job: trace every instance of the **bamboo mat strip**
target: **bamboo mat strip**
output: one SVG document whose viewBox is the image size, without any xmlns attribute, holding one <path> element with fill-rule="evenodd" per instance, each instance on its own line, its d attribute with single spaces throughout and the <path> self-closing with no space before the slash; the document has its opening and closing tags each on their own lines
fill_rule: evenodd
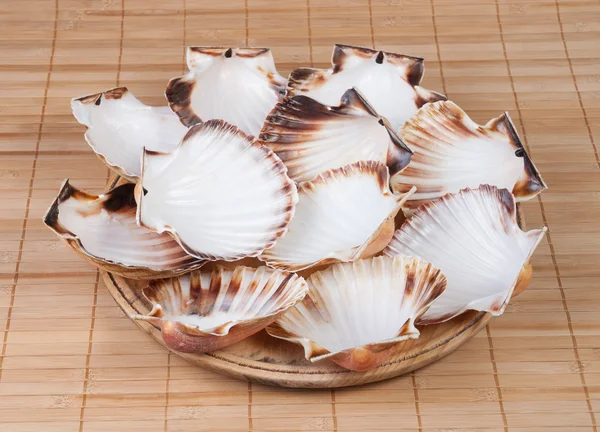
<svg viewBox="0 0 600 432">
<path fill-rule="evenodd" d="M 523 143 L 531 157 L 535 157 L 529 145 L 518 98 L 507 52 L 500 13 L 500 8 L 498 0 L 495 0 L 496 13 L 503 53 L 506 64 L 506 68 L 510 83 L 511 90 L 513 95 L 518 116 L 519 124 L 523 139 Z M 561 290 L 561 295 L 563 298 L 563 307 L 564 305 L 564 295 L 562 289 L 560 278 L 552 244 L 550 230 L 548 230 L 546 238 L 549 245 L 553 264 L 556 274 L 558 284 Z M 505 430 L 508 430 L 507 418 L 504 409 L 502 398 L 501 388 L 499 384 L 498 376 L 495 374 L 499 401 L 501 408 Z M 542 198 L 538 195 L 536 199 L 539 203 L 543 221 L 545 226 L 547 226 L 547 221 L 544 210 Z M 569 325 L 569 331 L 571 335 L 576 359 L 579 359 L 571 326 Z M 587 388 L 582 374 L 581 375 L 582 384 L 587 398 L 588 398 Z M 594 417 L 588 402 L 588 406 L 592 419 L 592 424 L 595 431 L 595 424 Z M 489 326 L 486 330 L 490 341 L 490 348 L 492 345 Z M 494 372 L 497 374 L 497 368 L 494 361 Z M 567 320 L 570 320 L 567 312 Z"/>
<path fill-rule="evenodd" d="M 6 315 L 6 320 L 2 350 L 2 357 L 0 357 L 0 379 L 1 381 L 3 369 L 2 366 L 6 351 L 8 335 L 10 330 L 12 310 L 14 303 L 14 298 L 17 285 L 19 282 L 19 273 L 28 221 L 33 190 L 36 172 L 37 162 L 41 139 L 42 139 L 43 127 L 46 111 L 46 104 L 48 96 L 48 91 L 52 73 L 53 62 L 56 44 L 56 35 L 58 16 L 58 0 L 56 0 L 54 20 L 54 27 L 52 39 L 52 45 L 45 84 L 39 124 L 32 165 L 25 210 L 21 233 L 21 238 L 19 243 L 15 268 L 13 281 L 10 293 L 10 303 Z"/>
<path fill-rule="evenodd" d="M 552 232 L 550 228 L 547 233 L 547 241 L 551 251 L 552 262 L 558 284 L 571 338 L 574 355 L 576 360 L 581 382 L 587 402 L 587 407 L 589 410 L 593 430 L 597 431 L 596 419 L 589 398 L 589 392 L 583 372 L 583 366 L 580 357 L 577 345 L 577 341 L 573 331 L 570 314 L 567 304 L 559 269 L 556 260 L 555 253 L 552 241 Z M 528 145 L 527 135 L 520 106 L 508 57 L 506 51 L 506 45 L 504 40 L 502 24 L 499 7 L 498 0 L 496 0 L 496 9 L 504 56 L 506 60 L 507 68 L 507 72 L 510 79 L 512 92 L 514 96 L 521 130 L 524 142 L 531 156 L 535 157 Z M 570 71 L 580 104 L 585 122 L 588 129 L 590 141 L 592 145 L 596 159 L 598 160 L 596 149 L 584 108 L 581 102 L 581 96 L 578 90 L 563 32 L 558 1 L 555 1 L 557 18 L 560 29 L 561 37 Z M 544 210 L 543 198 L 540 194 L 536 198 L 539 203 L 544 225 L 548 226 L 547 218 Z M 503 412 L 503 417 L 506 425 L 506 418 Z M 498 397 L 501 399 L 501 392 Z"/>
<path fill-rule="evenodd" d="M 525 2 L 502 0 L 308 0 L 296 3 L 261 0 L 232 0 L 215 4 L 206 0 L 84 0 L 32 1 L 0 4 L 0 44 L 4 54 L 0 60 L 0 269 L 0 432 L 41 431 L 291 431 L 304 430 L 357 431 L 580 432 L 597 431 L 600 394 L 599 273 L 600 160 L 596 148 L 600 127 L 600 56 L 596 45 L 600 32 L 600 2 L 596 0 L 536 0 Z M 165 104 L 162 94 L 168 79 L 185 72 L 185 47 L 192 44 L 272 46 L 281 73 L 285 74 L 298 65 L 328 67 L 331 45 L 337 41 L 424 56 L 427 70 L 424 86 L 444 92 L 482 123 L 508 109 L 525 143 L 550 187 L 542 196 L 524 205 L 528 227 L 547 225 L 550 233 L 534 257 L 535 276 L 532 286 L 486 329 L 448 358 L 405 377 L 360 388 L 329 391 L 294 391 L 235 381 L 189 365 L 156 345 L 125 317 L 108 294 L 96 270 L 79 260 L 44 228 L 40 219 L 64 177 L 70 177 L 75 185 L 94 192 L 102 190 L 108 173 L 83 142 L 83 130 L 70 115 L 69 98 L 124 84 L 146 103 Z"/>
<path fill-rule="evenodd" d="M 586 126 L 589 135 L 589 139 L 593 149 L 598 166 L 600 167 L 600 159 L 598 156 L 597 148 L 589 121 L 587 115 L 585 107 L 582 101 L 581 95 L 575 74 L 574 74 L 572 62 L 569 53 L 568 46 L 565 39 L 563 26 L 560 13 L 560 6 L 558 0 L 555 0 L 555 3 L 557 19 L 560 29 L 560 33 L 568 64 L 570 73 L 573 80 L 574 87 L 576 92 L 581 110 Z"/>
</svg>

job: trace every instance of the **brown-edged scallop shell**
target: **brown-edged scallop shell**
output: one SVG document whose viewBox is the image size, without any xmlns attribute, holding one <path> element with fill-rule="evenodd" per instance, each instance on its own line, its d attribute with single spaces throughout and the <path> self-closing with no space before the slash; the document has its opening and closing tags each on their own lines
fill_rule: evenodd
<svg viewBox="0 0 600 432">
<path fill-rule="evenodd" d="M 454 193 L 466 187 L 475 188 L 482 184 L 489 184 L 512 191 L 518 201 L 530 199 L 546 188 L 544 181 L 521 143 L 508 113 L 492 120 L 484 126 L 477 125 L 460 107 L 449 101 L 442 101 L 426 105 L 402 127 L 399 133 L 402 139 L 414 152 L 409 167 L 393 176 L 391 180 L 392 188 L 395 192 L 403 192 L 416 185 L 417 191 L 405 204 L 407 214 L 425 202 L 438 198 L 448 193 Z"/>
<path fill-rule="evenodd" d="M 414 326 L 417 320 L 444 291 L 447 281 L 439 270 L 420 258 L 398 257 L 380 257 L 336 264 L 324 270 L 313 273 L 307 280 L 309 291 L 305 298 L 268 328 L 267 332 L 272 336 L 303 345 L 306 359 L 314 362 L 328 359 L 347 369 L 361 371 L 372 369 L 388 359 L 395 345 L 410 338 L 418 338 L 419 330 Z"/>
<path fill-rule="evenodd" d="M 334 48 L 331 69 L 298 68 L 291 73 L 287 89 L 287 96 L 306 95 L 324 104 L 332 106 L 338 105 L 342 96 L 348 89 L 355 87 L 366 97 L 380 115 L 388 119 L 393 129 L 396 130 L 422 106 L 426 103 L 446 99 L 444 95 L 419 87 L 424 71 L 423 59 L 421 58 L 353 46 L 337 44 Z"/>
<path fill-rule="evenodd" d="M 312 180 L 319 173 L 363 160 L 372 160 L 387 163 L 391 176 L 408 166 L 412 152 L 400 139 L 384 117 L 379 116 L 357 89 L 350 89 L 343 94 L 340 104 L 336 106 L 329 106 L 303 95 L 287 98 L 277 104 L 268 116 L 259 135 L 259 141 L 273 150 L 282 160 L 287 167 L 290 178 L 297 182 Z"/>
<path fill-rule="evenodd" d="M 182 123 L 187 126 L 211 119 L 220 119 L 237 126 L 247 134 L 257 135 L 266 116 L 280 99 L 285 91 L 286 80 L 278 74 L 270 48 L 260 48 L 189 47 L 187 51 L 187 61 L 189 73 L 181 77 L 171 79 L 166 90 L 166 96 L 173 111 L 179 116 Z"/>
<path fill-rule="evenodd" d="M 88 127 L 84 137 L 92 149 L 105 164 L 120 175 L 136 182 L 141 174 L 141 160 L 143 148 L 154 151 L 169 152 L 175 149 L 185 134 L 187 130 L 168 106 L 160 107 L 147 106 L 140 101 L 124 87 L 113 89 L 100 93 L 72 99 L 71 104 L 73 114 L 79 123 Z"/>
<path fill-rule="evenodd" d="M 305 296 L 308 288 L 303 278 L 295 274 L 282 272 L 264 267 L 252 268 L 239 266 L 232 270 L 228 270 L 220 266 L 215 266 L 212 271 L 195 271 L 176 278 L 164 279 L 151 281 L 142 292 L 152 306 L 152 310 L 146 315 L 132 315 L 134 319 L 148 321 L 161 328 L 162 338 L 168 347 L 179 352 L 196 353 L 214 351 L 237 342 L 261 330 L 274 321 Z"/>
<path fill-rule="evenodd" d="M 517 222 L 514 196 L 506 189 L 499 189 L 494 186 L 482 185 L 477 189 L 465 189 L 455 194 L 450 194 L 421 206 L 395 233 L 391 241 L 384 251 L 386 256 L 407 255 L 418 256 L 428 261 L 441 270 L 447 278 L 447 289 L 425 314 L 422 318 L 423 323 L 436 323 L 448 320 L 468 310 L 486 311 L 496 315 L 502 314 L 520 278 L 530 279 L 531 268 L 526 264 L 545 234 L 546 228 L 522 231 Z"/>
<path fill-rule="evenodd" d="M 158 233 L 169 232 L 189 254 L 201 259 L 233 261 L 250 256 L 257 256 L 264 250 L 271 247 L 286 231 L 293 214 L 298 197 L 295 184 L 286 175 L 286 169 L 281 161 L 271 150 L 252 139 L 236 127 L 219 120 L 209 120 L 190 129 L 177 149 L 170 153 L 144 152 L 142 175 L 136 195 L 138 206 L 138 223 Z"/>
<path fill-rule="evenodd" d="M 394 218 L 405 201 L 413 191 L 400 195 L 393 195 L 389 188 L 389 176 L 387 167 L 382 162 L 370 161 L 361 161 L 338 169 L 326 171 L 320 174 L 312 181 L 299 184 L 299 199 L 294 216 L 285 235 L 277 241 L 273 247 L 263 252 L 259 258 L 270 266 L 289 271 L 297 271 L 315 266 L 338 262 L 345 262 L 374 255 L 385 247 L 389 241 L 394 230 Z"/>
<path fill-rule="evenodd" d="M 136 204 L 134 198 L 134 184 L 123 184 L 102 195 L 97 196 L 80 191 L 71 185 L 65 179 L 57 197 L 44 216 L 44 223 L 82 257 L 104 270 L 130 278 L 143 279 L 166 277 L 177 275 L 199 268 L 205 262 L 187 254 L 169 234 L 158 234 L 136 224 Z"/>
</svg>

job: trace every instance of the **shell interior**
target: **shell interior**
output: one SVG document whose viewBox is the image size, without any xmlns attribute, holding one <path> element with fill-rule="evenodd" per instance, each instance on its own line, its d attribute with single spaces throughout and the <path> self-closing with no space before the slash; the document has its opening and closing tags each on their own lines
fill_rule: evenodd
<svg viewBox="0 0 600 432">
<path fill-rule="evenodd" d="M 351 262 L 336 264 L 324 270 L 313 273 L 307 280 L 309 291 L 306 297 L 277 321 L 275 326 L 266 330 L 273 336 L 299 343 L 304 347 L 306 358 L 315 361 L 333 357 L 341 352 L 362 347 L 376 351 L 378 345 L 384 346 L 419 336 L 419 331 L 414 325 L 417 319 L 445 289 L 445 277 L 430 264 L 420 259 L 411 257 L 378 257 Z"/>
<path fill-rule="evenodd" d="M 279 100 L 285 90 L 286 80 L 277 73 L 271 51 L 266 48 L 235 48 L 189 47 L 187 53 L 187 61 L 190 72 L 182 77 L 174 78 L 169 82 L 166 92 L 166 96 L 173 111 L 177 113 L 182 123 L 189 126 L 202 120 L 221 119 L 235 125 L 248 134 L 257 135 L 266 116 Z"/>
<path fill-rule="evenodd" d="M 411 194 L 393 195 L 389 189 L 389 176 L 387 167 L 380 162 L 370 161 L 362 161 L 341 168 L 324 172 L 317 176 L 313 181 L 302 183 L 299 187 L 299 201 L 296 207 L 296 213 L 289 226 L 288 231 L 272 248 L 265 251 L 259 258 L 272 267 L 296 271 L 320 264 L 338 261 L 350 261 L 358 258 L 379 232 L 381 226 L 395 217 L 403 202 Z"/>
<path fill-rule="evenodd" d="M 136 224 L 136 204 L 134 198 L 134 184 L 126 184 L 119 186 L 107 193 L 99 196 L 88 194 L 78 190 L 65 179 L 57 198 L 44 217 L 45 224 L 74 249 L 96 260 L 132 268 L 150 269 L 157 271 L 199 268 L 203 262 L 187 254 L 169 234 L 158 234 Z"/>
<path fill-rule="evenodd" d="M 304 279 L 298 276 L 265 267 L 253 268 L 240 266 L 231 271 L 220 266 L 216 266 L 212 271 L 197 271 L 174 278 L 151 281 L 148 287 L 143 290 L 144 295 L 154 308 L 148 315 L 134 315 L 133 318 L 150 321 L 160 326 L 167 321 L 178 322 L 192 334 L 219 336 L 227 335 L 234 326 L 254 324 L 261 320 L 265 320 L 291 307 L 305 296 L 308 288 Z"/>
<path fill-rule="evenodd" d="M 331 107 L 303 95 L 284 99 L 271 111 L 260 132 L 259 139 L 279 156 L 287 167 L 290 178 L 297 182 L 312 180 L 318 173 L 363 160 L 373 160 L 385 163 L 389 166 L 392 174 L 404 169 L 410 160 L 411 151 L 399 138 L 389 125 L 387 121 L 379 116 L 360 93 L 355 88 L 345 92 L 339 105 Z"/>
<path fill-rule="evenodd" d="M 163 154 L 145 151 L 140 192 L 136 197 L 138 204 L 138 222 L 158 233 L 169 231 L 188 253 L 201 259 L 233 261 L 248 256 L 256 256 L 273 245 L 275 241 L 285 233 L 298 198 L 295 184 L 287 177 L 285 166 L 269 149 L 256 142 L 235 127 L 219 120 L 211 120 L 205 123 L 193 126 L 175 151 L 168 154 Z"/>
<path fill-rule="evenodd" d="M 177 116 L 167 107 L 154 107 L 145 105 L 131 94 L 125 87 L 114 89 L 104 92 L 71 100 L 72 111 L 78 122 L 88 127 L 85 136 L 86 140 L 95 152 L 108 166 L 119 174 L 135 181 L 141 174 L 141 160 L 143 148 L 154 151 L 169 152 L 175 149 L 187 131 L 186 127 L 181 124 Z"/>
<path fill-rule="evenodd" d="M 333 67 L 327 70 L 307 68 L 300 68 L 292 71 L 288 84 L 287 96 L 306 95 L 324 104 L 333 106 L 338 105 L 342 96 L 349 88 L 356 87 L 369 101 L 378 113 L 388 119 L 392 127 L 395 131 L 425 103 L 445 99 L 443 95 L 425 89 L 419 86 L 423 73 L 423 59 L 365 48 L 337 44 L 334 48 L 332 63 Z"/>
<path fill-rule="evenodd" d="M 417 186 L 417 191 L 406 203 L 407 209 L 413 209 L 426 202 L 467 187 L 475 188 L 482 184 L 489 184 L 512 191 L 518 200 L 531 198 L 547 187 L 521 143 L 507 113 L 483 126 L 477 125 L 455 104 L 447 100 L 427 105 L 420 109 L 418 113 L 404 125 L 400 132 L 401 137 L 414 152 L 410 164 L 406 169 L 392 177 L 392 187 L 395 192 L 401 192 L 410 189 L 413 185 Z"/>
<path fill-rule="evenodd" d="M 514 197 L 508 190 L 482 184 L 478 189 L 465 189 L 456 194 L 449 194 L 437 200 L 419 207 L 411 219 L 407 220 L 400 229 L 396 231 L 392 240 L 384 251 L 387 256 L 406 255 L 418 256 L 430 262 L 441 270 L 448 280 L 447 289 L 423 317 L 423 322 L 434 323 L 445 321 L 467 310 L 487 311 L 500 316 L 508 302 L 522 269 L 543 237 L 547 228 L 522 232 L 517 223 Z"/>
</svg>

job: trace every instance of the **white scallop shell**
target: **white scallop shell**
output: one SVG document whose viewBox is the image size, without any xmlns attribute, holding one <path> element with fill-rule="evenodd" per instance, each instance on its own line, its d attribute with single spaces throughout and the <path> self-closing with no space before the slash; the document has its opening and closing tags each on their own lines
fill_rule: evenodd
<svg viewBox="0 0 600 432">
<path fill-rule="evenodd" d="M 174 78 L 170 81 L 166 90 L 166 96 L 173 111 L 179 116 L 182 123 L 188 126 L 211 119 L 222 119 L 237 126 L 247 134 L 257 135 L 266 116 L 284 94 L 286 80 L 277 73 L 272 54 L 269 48 L 239 48 L 189 47 L 187 53 L 187 62 L 190 72 L 182 77 Z"/>
<path fill-rule="evenodd" d="M 420 258 L 408 257 L 378 257 L 347 263 L 336 264 L 324 270 L 313 273 L 307 280 L 309 290 L 308 295 L 267 330 L 271 336 L 302 344 L 306 358 L 314 362 L 329 358 L 344 367 L 354 370 L 365 370 L 377 366 L 389 356 L 389 349 L 399 342 L 412 338 L 418 338 L 419 332 L 414 323 L 445 290 L 446 280 L 440 271 Z"/>
<path fill-rule="evenodd" d="M 368 254 L 373 255 L 385 247 L 393 231 L 393 221 L 402 204 L 412 194 L 395 195 L 390 192 L 388 169 L 383 163 L 372 161 L 363 161 L 319 174 L 313 181 L 299 184 L 299 198 L 295 215 L 288 228 L 288 232 L 276 242 L 275 246 L 261 254 L 260 259 L 273 267 L 291 271 L 297 271 L 317 265 L 341 261 L 351 261 Z M 375 244 L 381 245 L 374 250 L 370 247 Z M 385 237 L 385 241 L 381 241 L 381 236 Z"/>
<path fill-rule="evenodd" d="M 199 268 L 204 262 L 187 254 L 169 234 L 158 234 L 136 224 L 136 204 L 134 198 L 134 184 L 126 184 L 116 187 L 109 192 L 98 196 L 85 193 L 72 186 L 65 180 L 57 197 L 44 216 L 44 223 L 74 250 L 89 261 L 105 270 L 125 276 L 137 278 L 168 277 Z"/>
<path fill-rule="evenodd" d="M 152 281 L 143 291 L 144 296 L 152 305 L 152 310 L 146 315 L 131 315 L 134 319 L 148 321 L 161 328 L 163 339 L 170 348 L 184 352 L 201 352 L 212 351 L 239 341 L 264 328 L 287 310 L 292 307 L 306 295 L 308 288 L 303 278 L 295 274 L 285 273 L 265 267 L 254 268 L 239 266 L 232 271 L 217 265 L 212 271 L 197 271 L 175 278 Z"/>
<path fill-rule="evenodd" d="M 443 95 L 423 88 L 418 85 L 422 79 L 424 70 L 423 59 L 365 48 L 337 44 L 334 48 L 332 59 L 333 67 L 327 70 L 307 68 L 298 68 L 292 72 L 289 78 L 287 96 L 306 95 L 324 104 L 334 106 L 339 104 L 341 96 L 350 88 L 356 87 L 369 101 L 378 113 L 388 119 L 393 129 L 397 130 L 407 120 L 425 103 L 445 99 Z"/>
<path fill-rule="evenodd" d="M 350 89 L 344 93 L 340 105 L 331 107 L 302 95 L 284 99 L 268 115 L 259 135 L 260 142 L 272 149 L 282 160 L 288 169 L 288 174 L 295 182 L 310 181 L 319 173 L 363 160 L 373 160 L 386 163 L 392 175 L 406 167 L 410 160 L 411 151 L 399 138 L 384 118 L 380 117 L 356 89 Z"/>
<path fill-rule="evenodd" d="M 201 259 L 233 261 L 248 256 L 257 256 L 265 249 L 270 247 L 285 233 L 298 198 L 295 184 L 286 176 L 286 168 L 278 157 L 269 149 L 254 141 L 236 127 L 219 120 L 212 120 L 192 127 L 175 152 L 164 154 L 146 151 L 144 155 L 141 184 L 136 196 L 138 203 L 138 222 L 156 232 L 170 232 L 188 253 Z"/>
<path fill-rule="evenodd" d="M 124 87 L 109 90 L 105 92 L 73 99 L 71 103 L 72 111 L 78 122 L 88 127 L 85 136 L 86 141 L 102 161 L 120 175 L 134 181 L 138 179 L 141 174 L 141 163 L 142 151 L 144 147 L 150 150 L 164 152 L 169 152 L 175 149 L 187 130 L 168 107 L 154 107 L 145 105 Z"/>
<path fill-rule="evenodd" d="M 480 184 L 489 184 L 512 191 L 519 202 L 539 194 L 546 186 L 535 166 L 527 154 L 507 113 L 489 122 L 484 126 L 480 126 L 470 119 L 464 111 L 451 101 L 442 101 L 426 105 L 401 128 L 400 135 L 403 140 L 414 152 L 410 164 L 406 169 L 391 178 L 392 189 L 396 192 L 403 192 L 416 185 L 418 191 L 406 202 L 407 212 L 430 200 L 438 198 L 448 193 L 454 193 L 465 187 L 477 188 Z"/>
<path fill-rule="evenodd" d="M 502 314 L 511 296 L 520 273 L 546 232 L 546 227 L 525 232 L 518 227 L 514 197 L 508 190 L 482 184 L 478 189 L 465 189 L 455 194 L 450 194 L 419 207 L 412 217 L 403 224 L 384 251 L 387 256 L 406 255 L 418 256 L 430 262 L 441 270 L 448 280 L 447 289 L 423 317 L 423 322 L 436 323 L 448 320 L 468 310 L 488 311 L 495 315 Z"/>
</svg>

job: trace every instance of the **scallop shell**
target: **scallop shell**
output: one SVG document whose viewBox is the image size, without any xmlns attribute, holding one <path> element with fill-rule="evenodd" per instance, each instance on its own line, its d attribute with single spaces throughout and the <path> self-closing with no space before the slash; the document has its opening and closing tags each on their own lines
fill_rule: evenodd
<svg viewBox="0 0 600 432">
<path fill-rule="evenodd" d="M 403 192 L 417 185 L 417 191 L 405 204 L 409 211 L 428 201 L 438 198 L 448 193 L 454 193 L 465 187 L 475 188 L 482 184 L 489 184 L 511 190 L 518 201 L 529 199 L 538 194 L 547 187 L 521 143 L 508 113 L 490 121 L 484 126 L 480 126 L 474 122 L 455 104 L 449 101 L 442 101 L 424 106 L 400 131 L 401 138 L 414 152 L 409 167 L 392 177 L 392 187 L 395 192 Z"/>
<path fill-rule="evenodd" d="M 131 315 L 135 319 L 148 321 L 161 328 L 162 337 L 167 346 L 175 351 L 200 353 L 217 350 L 237 342 L 263 329 L 292 307 L 306 295 L 308 288 L 304 279 L 294 274 L 285 273 L 265 267 L 253 268 L 240 266 L 231 271 L 220 266 L 216 266 L 211 272 L 198 271 L 175 278 L 151 281 L 142 293 L 153 306 L 149 315 Z"/>
<path fill-rule="evenodd" d="M 439 270 L 423 260 L 412 257 L 378 257 L 334 265 L 325 270 L 314 273 L 307 280 L 309 291 L 304 299 L 266 330 L 272 336 L 302 345 L 307 359 L 313 362 L 329 359 L 347 369 L 361 371 L 371 369 L 386 361 L 395 345 L 404 340 L 418 338 L 419 332 L 415 325 L 416 321 L 445 290 L 446 280 Z"/>
<path fill-rule="evenodd" d="M 57 197 L 44 216 L 44 223 L 76 252 L 87 260 L 104 270 L 130 278 L 141 279 L 168 277 L 184 273 L 201 267 L 204 262 L 188 255 L 169 234 L 156 234 L 136 224 L 136 204 L 134 198 L 134 184 L 125 184 L 117 187 L 105 194 L 98 196 L 85 193 L 72 186 L 65 180 Z"/>
<path fill-rule="evenodd" d="M 399 138 L 384 118 L 380 117 L 356 89 L 350 89 L 344 93 L 340 105 L 332 107 L 325 105 L 306 96 L 287 98 L 276 106 L 267 117 L 258 138 L 279 156 L 287 167 L 289 176 L 296 182 L 312 180 L 318 173 L 363 160 L 376 160 L 387 164 L 392 175 L 404 169 L 409 162 L 412 152 Z"/>
<path fill-rule="evenodd" d="M 279 100 L 285 91 L 286 80 L 277 73 L 272 54 L 269 48 L 239 48 L 189 47 L 187 51 L 187 62 L 190 72 L 184 76 L 171 79 L 166 90 L 166 96 L 173 111 L 177 114 L 184 125 L 189 126 L 208 119 L 222 119 L 237 126 L 249 135 L 257 135 L 266 116 Z"/>
<path fill-rule="evenodd" d="M 327 70 L 308 68 L 298 68 L 291 73 L 288 84 L 287 96 L 306 95 L 324 104 L 333 106 L 338 104 L 344 92 L 350 88 L 357 87 L 373 106 L 378 113 L 388 119 L 393 129 L 397 130 L 402 124 L 416 113 L 418 109 L 426 103 L 446 99 L 443 95 L 423 88 L 418 85 L 422 79 L 424 71 L 423 58 L 414 57 L 358 47 L 337 44 L 334 48 L 332 59 L 333 67 Z"/>
<path fill-rule="evenodd" d="M 265 249 L 270 247 L 285 233 L 298 199 L 295 184 L 286 176 L 286 169 L 281 161 L 271 150 L 254 141 L 236 127 L 219 120 L 210 120 L 205 123 L 193 126 L 175 151 L 168 154 L 145 151 L 144 156 L 141 182 L 136 197 L 138 204 L 138 223 L 156 232 L 170 232 L 188 253 L 200 259 L 233 261 L 250 256 L 257 256 Z"/>
<path fill-rule="evenodd" d="M 299 201 L 296 207 L 296 213 L 289 226 L 287 234 L 277 241 L 274 247 L 262 253 L 260 259 L 270 266 L 284 270 L 297 271 L 311 267 L 340 261 L 344 262 L 370 256 L 382 250 L 389 241 L 394 229 L 394 218 L 403 203 L 414 191 L 401 195 L 395 195 L 390 192 L 388 168 L 383 164 L 375 161 L 362 161 L 337 169 L 327 171 L 317 176 L 313 181 L 302 183 L 299 187 Z"/>
<path fill-rule="evenodd" d="M 456 194 L 450 194 L 419 207 L 412 217 L 403 224 L 384 251 L 387 256 L 406 255 L 418 256 L 430 262 L 441 270 L 448 280 L 448 288 L 423 317 L 423 323 L 439 323 L 450 319 L 468 310 L 486 311 L 496 315 L 502 314 L 519 280 L 527 276 L 528 269 L 527 262 L 546 232 L 546 228 L 522 232 L 517 223 L 514 196 L 506 189 L 499 189 L 493 186 L 482 185 L 477 189 L 464 189 Z"/>
<path fill-rule="evenodd" d="M 136 182 L 141 174 L 141 159 L 143 147 L 154 151 L 169 152 L 175 149 L 187 130 L 167 106 L 163 107 L 153 107 L 145 105 L 124 87 L 113 89 L 100 93 L 72 99 L 71 104 L 73 114 L 79 123 L 84 124 L 88 128 L 85 134 L 85 139 L 96 154 L 106 165 L 120 175 Z"/>
</svg>

